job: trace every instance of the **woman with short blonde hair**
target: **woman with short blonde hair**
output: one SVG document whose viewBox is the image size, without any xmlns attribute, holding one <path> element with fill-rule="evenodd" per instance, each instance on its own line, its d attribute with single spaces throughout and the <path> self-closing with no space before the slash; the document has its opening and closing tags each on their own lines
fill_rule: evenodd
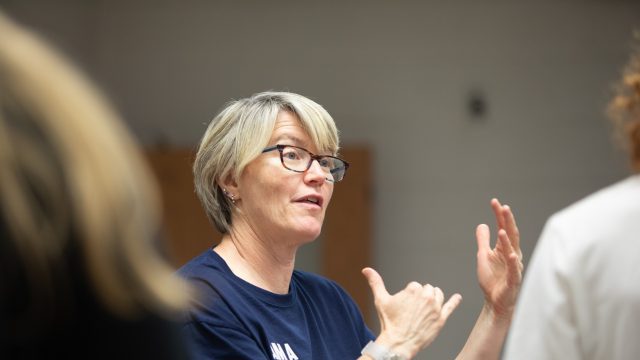
<svg viewBox="0 0 640 360">
<path fill-rule="evenodd" d="M 219 231 L 224 234 L 228 232 L 231 220 L 231 203 L 216 183 L 217 179 L 228 177 L 237 178 L 252 159 L 259 155 L 268 142 L 278 114 L 282 111 L 289 111 L 297 116 L 304 130 L 309 133 L 322 152 L 336 155 L 338 151 L 338 131 L 332 118 L 322 106 L 298 94 L 282 92 L 264 92 L 251 97 L 230 103 L 211 123 L 201 140 L 194 165 L 194 175 L 196 192 L 209 218 Z"/>
<path fill-rule="evenodd" d="M 321 106 L 310 99 L 293 93 L 269 91 L 229 103 L 210 123 L 201 142 L 194 166 L 196 191 L 209 218 L 223 235 L 221 242 L 188 262 L 178 272 L 198 287 L 200 296 L 188 311 L 183 328 L 197 358 L 252 359 L 410 359 L 433 341 L 462 298 L 456 293 L 446 300 L 442 290 L 429 284 L 409 283 L 406 288 L 393 295 L 388 293 L 379 274 L 371 268 L 362 269 L 372 289 L 381 324 L 381 334 L 376 338 L 365 324 L 357 307 L 349 295 L 337 284 L 323 277 L 294 269 L 297 250 L 319 236 L 334 189 L 345 176 L 350 164 L 338 156 L 338 133 L 333 119 Z M 522 268 L 517 228 L 511 210 L 494 199 L 492 205 L 500 228 L 499 245 L 492 249 L 489 245 L 489 229 L 484 225 L 478 228 L 478 276 L 487 300 L 476 325 L 460 355 L 460 359 L 497 359 L 508 327 L 520 281 Z"/>
</svg>

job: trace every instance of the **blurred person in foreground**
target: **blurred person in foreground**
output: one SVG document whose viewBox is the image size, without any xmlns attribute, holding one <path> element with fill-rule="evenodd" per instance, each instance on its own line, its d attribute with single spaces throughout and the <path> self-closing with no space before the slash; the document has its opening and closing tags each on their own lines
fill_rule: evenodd
<svg viewBox="0 0 640 360">
<path fill-rule="evenodd" d="M 126 129 L 95 89 L 65 60 L 36 36 L 15 23 L 0 12 L 0 358 L 131 358 L 176 359 L 185 358 L 186 352 L 175 318 L 188 302 L 186 283 L 177 277 L 158 251 L 159 221 L 157 191 L 146 164 Z"/>
<path fill-rule="evenodd" d="M 504 358 L 517 360 L 542 359 L 584 360 L 589 359 L 638 359 L 640 353 L 640 271 L 640 177 L 637 173 L 640 169 L 640 52 L 636 52 L 625 70 L 616 95 L 610 103 L 609 114 L 617 129 L 626 141 L 635 174 L 587 197 L 550 217 L 546 224 L 532 257 L 518 302 L 513 327 L 509 335 Z"/>
<path fill-rule="evenodd" d="M 349 167 L 348 162 L 338 157 L 339 141 L 334 121 L 324 108 L 306 97 L 287 92 L 266 92 L 232 102 L 213 119 L 201 141 L 194 165 L 196 191 L 209 218 L 223 235 L 221 242 L 192 260 L 180 269 L 180 274 L 191 281 L 202 295 L 186 316 L 184 331 L 198 359 L 374 359 L 410 359 L 432 342 L 462 298 L 456 293 L 446 301 L 443 291 L 436 286 L 412 282 L 395 295 L 388 294 L 380 275 L 370 267 L 362 270 L 372 289 L 382 331 L 376 338 L 367 327 L 354 301 L 338 284 L 315 274 L 294 270 L 296 253 L 300 246 L 314 241 L 319 235 L 334 186 L 339 186 Z M 478 277 L 487 300 L 475 326 L 458 359 L 497 359 L 508 328 L 521 278 L 522 265 L 518 231 L 511 210 L 494 199 L 492 205 L 498 223 L 499 233 L 496 248 L 490 248 L 489 228 L 483 224 L 477 228 L 478 252 Z"/>
</svg>

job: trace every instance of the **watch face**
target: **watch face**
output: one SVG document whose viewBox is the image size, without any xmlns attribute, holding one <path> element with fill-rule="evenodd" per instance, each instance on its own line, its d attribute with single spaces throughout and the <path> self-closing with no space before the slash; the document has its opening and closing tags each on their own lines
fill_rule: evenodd
<svg viewBox="0 0 640 360">
<path fill-rule="evenodd" d="M 378 346 L 375 342 L 371 341 L 364 348 L 361 353 L 370 357 L 374 360 L 407 360 L 400 355 L 392 353 L 389 349 L 379 345 Z"/>
<path fill-rule="evenodd" d="M 386 360 L 406 360 L 405 358 L 399 355 L 394 353 L 389 352 L 383 356 L 383 359 Z"/>
</svg>

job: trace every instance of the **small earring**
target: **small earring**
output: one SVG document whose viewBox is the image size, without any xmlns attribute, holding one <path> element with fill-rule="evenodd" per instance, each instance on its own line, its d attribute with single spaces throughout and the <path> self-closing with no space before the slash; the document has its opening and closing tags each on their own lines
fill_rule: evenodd
<svg viewBox="0 0 640 360">
<path fill-rule="evenodd" d="M 235 199 L 235 196 L 227 191 L 224 187 L 223 189 L 223 193 L 228 197 L 229 197 L 229 198 L 234 205 L 236 201 Z"/>
</svg>

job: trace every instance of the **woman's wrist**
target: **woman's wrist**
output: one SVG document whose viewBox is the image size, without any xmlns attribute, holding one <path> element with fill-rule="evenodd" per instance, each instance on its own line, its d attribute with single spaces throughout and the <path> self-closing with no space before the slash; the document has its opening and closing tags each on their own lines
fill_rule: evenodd
<svg viewBox="0 0 640 360">
<path fill-rule="evenodd" d="M 497 308 L 490 303 L 485 300 L 481 313 L 481 317 L 484 313 L 484 317 L 493 324 L 497 326 L 508 326 L 510 325 L 514 310 L 514 307 L 506 308 Z"/>
</svg>

